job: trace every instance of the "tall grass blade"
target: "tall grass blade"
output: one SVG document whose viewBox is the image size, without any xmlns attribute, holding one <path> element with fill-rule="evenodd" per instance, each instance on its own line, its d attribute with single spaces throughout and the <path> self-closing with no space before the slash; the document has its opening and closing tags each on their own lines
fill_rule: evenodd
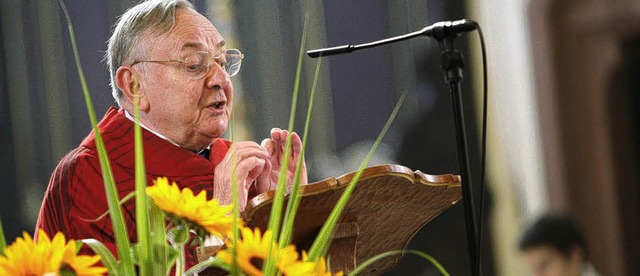
<svg viewBox="0 0 640 276">
<path fill-rule="evenodd" d="M 282 248 L 291 243 L 293 234 L 293 228 L 295 219 L 301 198 L 300 194 L 301 190 L 300 183 L 299 184 L 302 165 L 304 161 L 304 157 L 311 117 L 314 103 L 316 88 L 320 70 L 321 58 L 318 58 L 316 65 L 312 87 L 309 102 L 302 141 L 302 148 L 296 169 L 295 176 L 295 181 L 291 191 L 283 223 L 282 236 L 280 237 L 279 246 Z"/>
<path fill-rule="evenodd" d="M 240 217 L 240 208 L 238 198 L 238 189 L 237 166 L 236 155 L 232 155 L 232 173 L 231 177 L 232 193 L 233 218 L 232 233 L 232 240 L 235 245 L 240 238 L 238 220 Z M 237 254 L 237 247 L 231 251 L 232 255 L 232 263 L 229 271 L 231 275 L 238 275 Z M 234 141 L 234 136 L 233 127 L 229 130 L 229 136 L 231 141 Z M 235 121 L 232 117 L 231 122 L 234 127 L 235 125 Z"/>
<path fill-rule="evenodd" d="M 129 251 L 130 247 L 130 243 L 121 209 L 119 208 L 118 197 L 107 153 L 100 133 L 97 127 L 97 120 L 84 74 L 80 61 L 75 35 L 68 11 L 63 1 L 59 0 L 59 3 L 64 13 L 67 23 L 76 66 L 84 95 L 88 112 L 94 133 L 105 189 L 107 199 L 113 227 L 116 245 L 120 259 L 120 264 L 125 275 L 134 275 L 135 273 L 131 256 Z"/>
<path fill-rule="evenodd" d="M 90 247 L 96 254 L 100 255 L 102 264 L 109 270 L 111 276 L 122 275 L 121 271 L 119 271 L 118 263 L 115 258 L 111 252 L 104 244 L 99 241 L 95 239 L 83 239 L 82 242 Z"/>
<path fill-rule="evenodd" d="M 327 251 L 331 242 L 331 235 L 336 224 L 341 215 L 343 210 L 347 203 L 349 198 L 361 176 L 365 168 L 372 157 L 375 151 L 394 120 L 406 96 L 406 91 L 400 97 L 386 123 L 367 155 L 361 164 L 358 170 L 346 188 L 321 229 L 310 249 L 308 257 L 310 261 L 317 261 L 319 257 L 324 255 Z"/>
<path fill-rule="evenodd" d="M 166 228 L 164 216 L 162 212 L 153 202 L 149 201 L 148 210 L 149 210 L 150 240 L 151 250 L 152 257 L 151 257 L 154 275 L 167 275 L 177 257 L 176 251 L 169 251 L 173 249 L 167 245 L 167 238 L 165 230 Z"/>
<path fill-rule="evenodd" d="M 419 251 L 413 250 L 393 250 L 395 251 L 390 251 L 379 254 L 371 258 L 359 265 L 352 271 L 347 276 L 353 276 L 357 275 L 362 272 L 365 268 L 379 260 L 393 255 L 411 253 L 419 256 L 425 259 L 431 263 L 443 276 L 449 276 L 449 274 L 444 268 L 436 259 L 429 255 Z"/>
<path fill-rule="evenodd" d="M 135 162 L 135 181 L 136 215 L 136 227 L 139 249 L 137 257 L 140 275 L 155 274 L 160 272 L 153 272 L 153 263 L 152 255 L 153 245 L 151 242 L 148 209 L 149 200 L 146 193 L 146 189 L 147 184 L 142 137 L 142 131 L 139 123 L 134 123 L 134 140 Z M 140 122 L 140 109 L 139 111 L 140 96 L 138 92 L 138 84 L 134 81 L 133 93 L 134 99 L 134 117 L 136 122 Z"/>
<path fill-rule="evenodd" d="M 284 201 L 284 196 L 286 185 L 286 180 L 291 151 L 291 134 L 293 131 L 295 120 L 295 116 L 297 104 L 304 52 L 306 41 L 306 23 L 307 19 L 305 17 L 305 22 L 301 39 L 301 43 L 299 53 L 295 78 L 288 126 L 289 134 L 287 137 L 285 145 L 285 150 L 281 164 L 277 185 L 268 224 L 268 230 L 272 231 L 272 244 L 278 241 L 282 219 L 282 213 Z M 264 266 L 266 275 L 272 275 L 275 271 L 275 261 L 271 254 L 272 250 L 270 250 Z"/>
<path fill-rule="evenodd" d="M 278 183 L 268 225 L 268 229 L 273 232 L 274 241 L 277 240 L 282 214 L 282 210 L 288 165 L 291 152 L 291 132 L 293 129 L 295 121 L 295 115 L 299 91 L 299 87 L 305 43 L 305 31 L 303 31 L 302 39 L 297 66 L 296 75 L 293 92 L 288 126 L 289 134 L 286 141 L 285 150 L 281 164 L 281 168 L 278 179 Z"/>
<path fill-rule="evenodd" d="M 238 184 L 237 171 L 237 164 L 234 159 L 232 163 L 232 180 L 231 178 L 232 186 L 232 195 L 233 213 L 234 218 L 233 221 L 233 226 L 232 228 L 234 245 L 241 238 L 239 233 L 238 220 L 240 216 L 238 200 L 238 189 L 237 182 Z M 235 247 L 232 252 L 232 258 L 231 275 L 238 275 L 237 254 L 237 247 Z"/>
<path fill-rule="evenodd" d="M 7 245 L 6 238 L 5 236 L 3 227 L 1 217 L 0 220 L 0 255 L 4 256 L 4 250 Z"/>
</svg>

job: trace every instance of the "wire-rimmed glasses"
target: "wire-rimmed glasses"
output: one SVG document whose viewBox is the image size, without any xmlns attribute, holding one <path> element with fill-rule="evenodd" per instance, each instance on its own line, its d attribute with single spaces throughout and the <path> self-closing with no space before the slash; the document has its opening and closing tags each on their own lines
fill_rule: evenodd
<svg viewBox="0 0 640 276">
<path fill-rule="evenodd" d="M 131 66 L 144 62 L 156 62 L 160 63 L 165 62 L 180 62 L 187 76 L 192 79 L 199 79 L 206 75 L 211 70 L 212 60 L 230 76 L 234 76 L 238 74 L 241 66 L 241 62 L 244 56 L 238 49 L 229 49 L 222 53 L 216 56 L 211 55 L 209 52 L 201 51 L 194 52 L 189 54 L 182 59 L 162 60 L 138 60 L 133 62 Z"/>
</svg>

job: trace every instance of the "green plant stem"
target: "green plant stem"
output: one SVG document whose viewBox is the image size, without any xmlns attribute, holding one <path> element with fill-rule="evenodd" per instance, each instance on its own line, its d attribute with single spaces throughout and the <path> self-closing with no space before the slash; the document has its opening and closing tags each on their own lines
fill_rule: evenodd
<svg viewBox="0 0 640 276">
<path fill-rule="evenodd" d="M 134 123 L 134 140 L 135 162 L 135 177 L 136 211 L 136 227 L 139 249 L 137 258 L 140 275 L 157 274 L 153 272 L 153 264 L 152 255 L 153 245 L 151 244 L 148 207 L 148 198 L 146 192 L 147 181 L 144 160 L 144 156 L 141 127 L 139 123 Z M 139 108 L 140 100 L 140 96 L 138 92 L 138 84 L 134 80 L 134 86 L 133 90 L 134 98 L 134 117 L 136 122 L 140 122 L 140 112 Z"/>
<path fill-rule="evenodd" d="M 324 255 L 328 249 L 331 242 L 330 238 L 334 228 L 341 215 L 343 210 L 347 203 L 349 198 L 361 176 L 365 168 L 372 157 L 379 144 L 391 125 L 395 118 L 406 96 L 406 92 L 401 95 L 401 96 L 382 130 L 365 158 L 361 164 L 357 172 L 348 185 L 330 214 L 313 243 L 310 249 L 308 259 L 311 261 L 317 261 L 319 257 Z"/>
<path fill-rule="evenodd" d="M 286 186 L 287 171 L 291 153 L 291 136 L 293 131 L 295 120 L 295 116 L 298 98 L 301 72 L 302 72 L 302 68 L 306 38 L 306 18 L 305 21 L 305 27 L 303 27 L 303 33 L 301 38 L 301 42 L 298 59 L 290 112 L 288 128 L 289 132 L 287 136 L 283 158 L 281 161 L 281 166 L 277 185 L 268 224 L 268 230 L 271 230 L 272 234 L 272 239 L 271 246 L 278 241 L 282 219 L 282 213 L 284 201 L 284 194 Z M 271 253 L 274 251 L 269 247 L 269 253 L 265 261 L 264 267 L 265 275 L 274 275 L 276 270 L 275 267 L 275 261 Z"/>
<path fill-rule="evenodd" d="M 1 217 L 0 219 L 0 255 L 4 256 L 4 250 L 7 245 L 6 238 L 4 232 Z M 36 232 L 38 231 L 36 228 Z"/>
<path fill-rule="evenodd" d="M 151 249 L 152 254 L 151 258 L 152 258 L 153 271 L 154 275 L 168 275 L 172 265 L 178 254 L 172 254 L 173 250 L 167 245 L 167 235 L 165 231 L 166 228 L 164 215 L 160 209 L 151 201 L 149 201 L 149 213 L 150 235 L 150 242 L 153 247 Z"/>
<path fill-rule="evenodd" d="M 232 190 L 232 203 L 234 207 L 233 209 L 234 214 L 233 227 L 232 229 L 233 233 L 233 244 L 236 244 L 240 238 L 238 223 L 238 219 L 240 216 L 239 212 L 238 195 L 238 190 L 237 181 L 238 183 L 237 174 L 237 164 L 235 160 L 235 156 L 234 155 L 232 165 L 232 176 L 231 180 Z M 233 275 L 238 275 L 237 254 L 237 247 L 234 247 L 231 252 L 232 256 L 232 260 L 231 273 Z"/>
<path fill-rule="evenodd" d="M 232 155 L 231 181 L 232 189 L 233 222 L 232 229 L 232 240 L 235 245 L 240 238 L 240 232 L 238 222 L 238 218 L 240 218 L 240 209 L 238 197 L 238 188 L 237 167 L 237 163 L 236 156 Z M 230 269 L 227 270 L 233 275 L 238 275 L 237 256 L 237 251 L 234 247 L 230 252 L 232 255 L 232 263 Z M 234 134 L 233 130 L 235 125 L 235 121 L 232 117 L 231 122 L 232 127 L 229 130 L 229 136 L 231 141 L 234 141 Z"/>
<path fill-rule="evenodd" d="M 178 246 L 179 255 L 176 261 L 175 272 L 175 276 L 182 276 L 184 272 L 185 266 L 185 251 L 184 247 L 185 247 L 184 243 L 179 243 Z"/>
<path fill-rule="evenodd" d="M 130 254 L 130 244 L 123 215 L 118 203 L 118 196 L 113 175 L 106 150 L 100 133 L 97 127 L 97 121 L 84 73 L 81 64 L 74 31 L 68 11 L 63 1 L 59 0 L 59 3 L 64 13 L 67 23 L 76 66 L 84 95 L 87 108 L 94 134 L 105 188 L 106 195 L 112 222 L 116 245 L 122 270 L 125 275 L 134 275 L 135 273 L 132 258 Z"/>
<path fill-rule="evenodd" d="M 408 253 L 417 255 L 425 259 L 431 263 L 443 276 L 449 276 L 449 273 L 444 268 L 436 259 L 429 255 L 420 251 L 412 250 L 394 250 L 392 251 L 384 252 L 377 255 L 371 258 L 359 265 L 352 271 L 347 276 L 353 276 L 357 275 L 362 272 L 365 268 L 379 260 L 390 256 L 400 254 L 404 254 Z"/>
<path fill-rule="evenodd" d="M 283 224 L 282 235 L 280 239 L 279 245 L 281 249 L 292 242 L 293 230 L 295 219 L 301 198 L 300 176 L 303 164 L 308 134 L 314 102 L 316 89 L 320 70 L 321 58 L 318 58 L 316 65 L 312 87 L 309 102 L 302 141 L 302 147 L 295 174 L 295 180 L 289 199 Z"/>
<path fill-rule="evenodd" d="M 83 239 L 82 242 L 88 246 L 96 253 L 101 256 L 101 261 L 104 265 L 109 271 L 111 275 L 119 275 L 117 262 L 115 258 L 109 249 L 101 242 L 95 239 Z"/>
</svg>

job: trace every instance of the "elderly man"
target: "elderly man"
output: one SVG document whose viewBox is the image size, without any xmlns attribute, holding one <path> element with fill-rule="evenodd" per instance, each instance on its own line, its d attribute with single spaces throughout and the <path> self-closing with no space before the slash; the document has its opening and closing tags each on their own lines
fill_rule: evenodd
<svg viewBox="0 0 640 276">
<path fill-rule="evenodd" d="M 244 207 L 251 195 L 274 189 L 287 134 L 287 130 L 273 129 L 270 138 L 264 140 L 260 146 L 254 142 L 231 142 L 220 138 L 226 130 L 231 112 L 234 94 L 230 77 L 238 73 L 242 56 L 239 50 L 226 48 L 224 39 L 210 21 L 195 11 L 191 3 L 184 0 L 145 1 L 128 10 L 119 20 L 108 45 L 107 56 L 114 96 L 121 109 L 110 108 L 98 126 L 105 142 L 120 198 L 134 191 L 134 175 L 133 106 L 134 93 L 139 93 L 141 114 L 139 123 L 143 128 L 145 162 L 148 182 L 162 175 L 184 187 L 190 187 L 196 194 L 205 190 L 209 198 L 218 198 L 222 205 L 232 203 L 231 168 L 236 167 L 240 207 Z M 81 145 L 63 158 L 52 175 L 39 215 L 37 225 L 51 235 L 59 231 L 74 239 L 93 238 L 103 241 L 115 254 L 114 235 L 110 219 L 97 219 L 108 210 L 93 131 L 84 140 Z M 287 182 L 290 186 L 301 150 L 300 137 L 293 133 L 292 153 Z M 124 214 L 130 237 L 135 237 L 135 213 L 134 200 L 123 203 Z M 306 169 L 301 182 L 306 185 Z M 194 258 L 188 261 L 193 266 Z"/>
</svg>

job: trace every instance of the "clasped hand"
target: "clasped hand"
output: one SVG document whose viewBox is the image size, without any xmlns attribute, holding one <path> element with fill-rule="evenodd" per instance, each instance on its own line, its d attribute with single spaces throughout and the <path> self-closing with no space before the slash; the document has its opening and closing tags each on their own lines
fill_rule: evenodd
<svg viewBox="0 0 640 276">
<path fill-rule="evenodd" d="M 276 128 L 272 128 L 270 138 L 264 139 L 260 145 L 251 141 L 233 142 L 225 157 L 215 169 L 214 184 L 214 198 L 218 198 L 221 205 L 232 204 L 232 185 L 233 168 L 235 167 L 236 180 L 238 191 L 238 202 L 240 210 L 244 210 L 247 203 L 249 190 L 253 184 L 257 192 L 261 193 L 276 188 L 279 174 L 284 158 L 286 141 L 289 131 Z M 293 132 L 291 136 L 291 154 L 288 164 L 286 179 L 287 191 L 293 186 L 296 167 L 300 158 L 302 143 L 297 133 Z M 300 181 L 300 185 L 307 185 L 307 179 L 306 165 L 303 160 Z"/>
</svg>

